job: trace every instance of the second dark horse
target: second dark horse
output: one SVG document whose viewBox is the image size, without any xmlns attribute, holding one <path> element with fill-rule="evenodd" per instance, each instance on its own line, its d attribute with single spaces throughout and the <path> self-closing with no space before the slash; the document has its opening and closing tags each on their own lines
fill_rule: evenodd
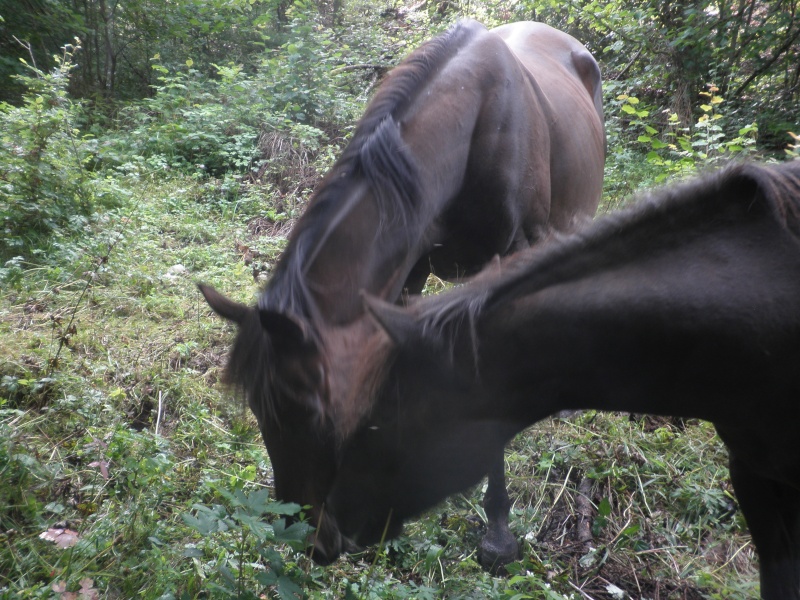
<svg viewBox="0 0 800 600">
<path fill-rule="evenodd" d="M 340 419 L 341 460 L 328 503 L 343 534 L 365 545 L 398 535 L 404 521 L 480 480 L 493 452 L 532 423 L 563 410 L 598 409 L 711 420 L 728 449 L 731 481 L 760 559 L 761 597 L 765 600 L 800 600 L 800 306 L 800 160 L 775 166 L 742 165 L 664 191 L 626 211 L 605 218 L 579 232 L 518 255 L 469 284 L 403 308 L 368 298 L 368 307 L 388 333 L 362 345 L 360 374 L 353 378 L 350 419 Z"/>
<path fill-rule="evenodd" d="M 305 214 L 295 226 L 286 249 L 255 308 L 233 302 L 206 285 L 200 288 L 213 310 L 240 327 L 228 364 L 226 379 L 244 393 L 258 421 L 274 469 L 276 497 L 312 507 L 309 516 L 316 527 L 311 554 L 314 560 L 325 565 L 341 553 L 343 541 L 335 522 L 323 508 L 335 475 L 338 451 L 331 422 L 316 415 L 335 415 L 347 382 L 346 348 L 361 344 L 374 326 L 365 316 L 359 294 L 362 290 L 388 301 L 397 301 L 404 289 L 419 293 L 430 271 L 449 280 L 474 273 L 496 254 L 504 255 L 537 242 L 553 230 L 566 231 L 595 212 L 601 193 L 605 152 L 599 68 L 589 52 L 572 37 L 540 23 L 523 22 L 488 30 L 476 22 L 467 20 L 420 47 L 390 73 L 365 112 L 348 147 L 320 185 Z M 518 545 L 507 527 L 509 501 L 505 487 L 501 447 L 492 459 L 485 505 L 489 526 L 481 545 L 481 563 L 490 567 L 515 559 Z"/>
</svg>

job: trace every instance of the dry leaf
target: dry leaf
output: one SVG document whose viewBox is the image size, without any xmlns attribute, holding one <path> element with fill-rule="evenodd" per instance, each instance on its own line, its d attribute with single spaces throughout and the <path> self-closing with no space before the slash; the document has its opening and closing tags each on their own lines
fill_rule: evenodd
<svg viewBox="0 0 800 600">
<path fill-rule="evenodd" d="M 53 542 L 60 548 L 63 549 L 69 548 L 75 545 L 79 538 L 78 532 L 69 529 L 51 528 L 40 534 L 40 539 Z"/>
<path fill-rule="evenodd" d="M 109 465 L 108 461 L 103 460 L 101 461 L 94 461 L 88 464 L 89 467 L 99 467 L 102 476 L 105 480 L 109 479 L 108 469 L 108 465 Z"/>
<path fill-rule="evenodd" d="M 85 600 L 99 600 L 99 591 L 93 587 L 93 579 L 85 578 L 80 581 L 81 588 L 79 591 L 80 597 Z"/>
</svg>

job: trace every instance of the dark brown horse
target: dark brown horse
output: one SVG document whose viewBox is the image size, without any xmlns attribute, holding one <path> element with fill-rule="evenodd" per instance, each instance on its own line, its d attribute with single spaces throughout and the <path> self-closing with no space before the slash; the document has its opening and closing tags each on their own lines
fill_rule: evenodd
<svg viewBox="0 0 800 600">
<path fill-rule="evenodd" d="M 800 160 L 778 166 L 736 166 L 693 183 L 668 189 L 629 211 L 603 219 L 582 232 L 548 244 L 507 267 L 499 276 L 485 276 L 449 293 L 423 300 L 406 309 L 368 299 L 370 309 L 389 336 L 377 334 L 361 352 L 366 366 L 351 391 L 350 414 L 340 425 L 341 460 L 328 505 L 343 534 L 364 545 L 399 533 L 403 521 L 479 480 L 495 455 L 512 436 L 534 422 L 563 409 L 596 409 L 701 418 L 713 422 L 729 450 L 731 480 L 760 558 L 762 599 L 800 600 L 800 210 Z"/>
<path fill-rule="evenodd" d="M 575 39 L 540 23 L 515 23 L 489 31 L 477 22 L 467 21 L 419 48 L 389 74 L 364 114 L 348 147 L 323 181 L 292 233 L 287 247 L 255 308 L 234 303 L 205 285 L 200 289 L 215 312 L 240 326 L 227 369 L 227 380 L 244 392 L 258 421 L 273 465 L 277 498 L 311 506 L 311 520 L 317 527 L 312 557 L 326 564 L 340 553 L 342 541 L 335 525 L 324 512 L 323 503 L 335 475 L 336 451 L 333 423 L 348 365 L 343 362 L 348 347 L 357 347 L 374 326 L 364 316 L 360 290 L 394 302 L 404 289 L 419 293 L 430 270 L 444 278 L 456 278 L 476 272 L 495 254 L 505 255 L 540 240 L 552 230 L 564 231 L 594 213 L 601 192 L 605 150 L 599 69 L 593 58 Z M 508 562 L 516 552 L 516 542 L 507 529 L 508 504 L 500 454 L 496 455 L 487 500 L 490 530 L 482 545 L 485 562 Z"/>
</svg>

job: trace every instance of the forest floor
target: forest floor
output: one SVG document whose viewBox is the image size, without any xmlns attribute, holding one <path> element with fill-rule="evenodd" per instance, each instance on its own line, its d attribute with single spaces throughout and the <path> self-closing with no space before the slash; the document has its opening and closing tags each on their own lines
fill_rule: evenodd
<svg viewBox="0 0 800 600">
<path fill-rule="evenodd" d="M 218 381 L 235 330 L 209 310 L 195 286 L 203 280 L 238 301 L 251 303 L 286 242 L 291 220 L 267 220 L 263 207 L 272 201 L 256 192 L 223 199 L 212 184 L 175 178 L 132 181 L 127 205 L 88 226 L 83 240 L 55 243 L 52 255 L 18 265 L 21 274 L 0 295 L 0 598 L 130 598 L 293 597 L 297 592 L 311 598 L 411 598 L 740 599 L 757 597 L 757 562 L 728 480 L 726 452 L 709 424 L 590 412 L 538 424 L 521 434 L 506 450 L 512 504 L 511 527 L 521 542 L 523 559 L 495 578 L 478 567 L 475 550 L 483 528 L 482 487 L 460 494 L 407 526 L 404 536 L 322 568 L 312 564 L 292 542 L 280 543 L 280 528 L 265 532 L 242 512 L 272 480 L 270 463 L 253 419 Z M 266 522 L 277 521 L 281 509 L 265 504 L 254 512 Z M 428 291 L 442 287 L 432 278 Z"/>
</svg>

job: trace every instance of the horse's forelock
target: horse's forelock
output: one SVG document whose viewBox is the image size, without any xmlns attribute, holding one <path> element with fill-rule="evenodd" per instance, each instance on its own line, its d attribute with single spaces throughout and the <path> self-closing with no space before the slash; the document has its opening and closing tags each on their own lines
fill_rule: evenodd
<svg viewBox="0 0 800 600">
<path fill-rule="evenodd" d="M 288 357 L 278 349 L 262 325 L 258 310 L 252 309 L 247 315 L 240 327 L 223 375 L 223 383 L 231 387 L 239 398 L 249 405 L 261 428 L 268 422 L 278 429 L 283 425 L 282 419 L 288 415 L 288 411 L 310 415 L 312 426 L 323 428 L 328 418 L 329 391 L 327 385 L 327 361 L 323 354 L 313 356 L 319 360 L 318 367 L 322 372 L 322 385 L 316 392 L 307 396 L 298 395 L 306 392 L 297 392 L 291 381 L 287 381 L 280 366 Z M 321 342 L 315 328 L 305 327 L 304 331 L 311 346 L 318 348 Z"/>
</svg>

